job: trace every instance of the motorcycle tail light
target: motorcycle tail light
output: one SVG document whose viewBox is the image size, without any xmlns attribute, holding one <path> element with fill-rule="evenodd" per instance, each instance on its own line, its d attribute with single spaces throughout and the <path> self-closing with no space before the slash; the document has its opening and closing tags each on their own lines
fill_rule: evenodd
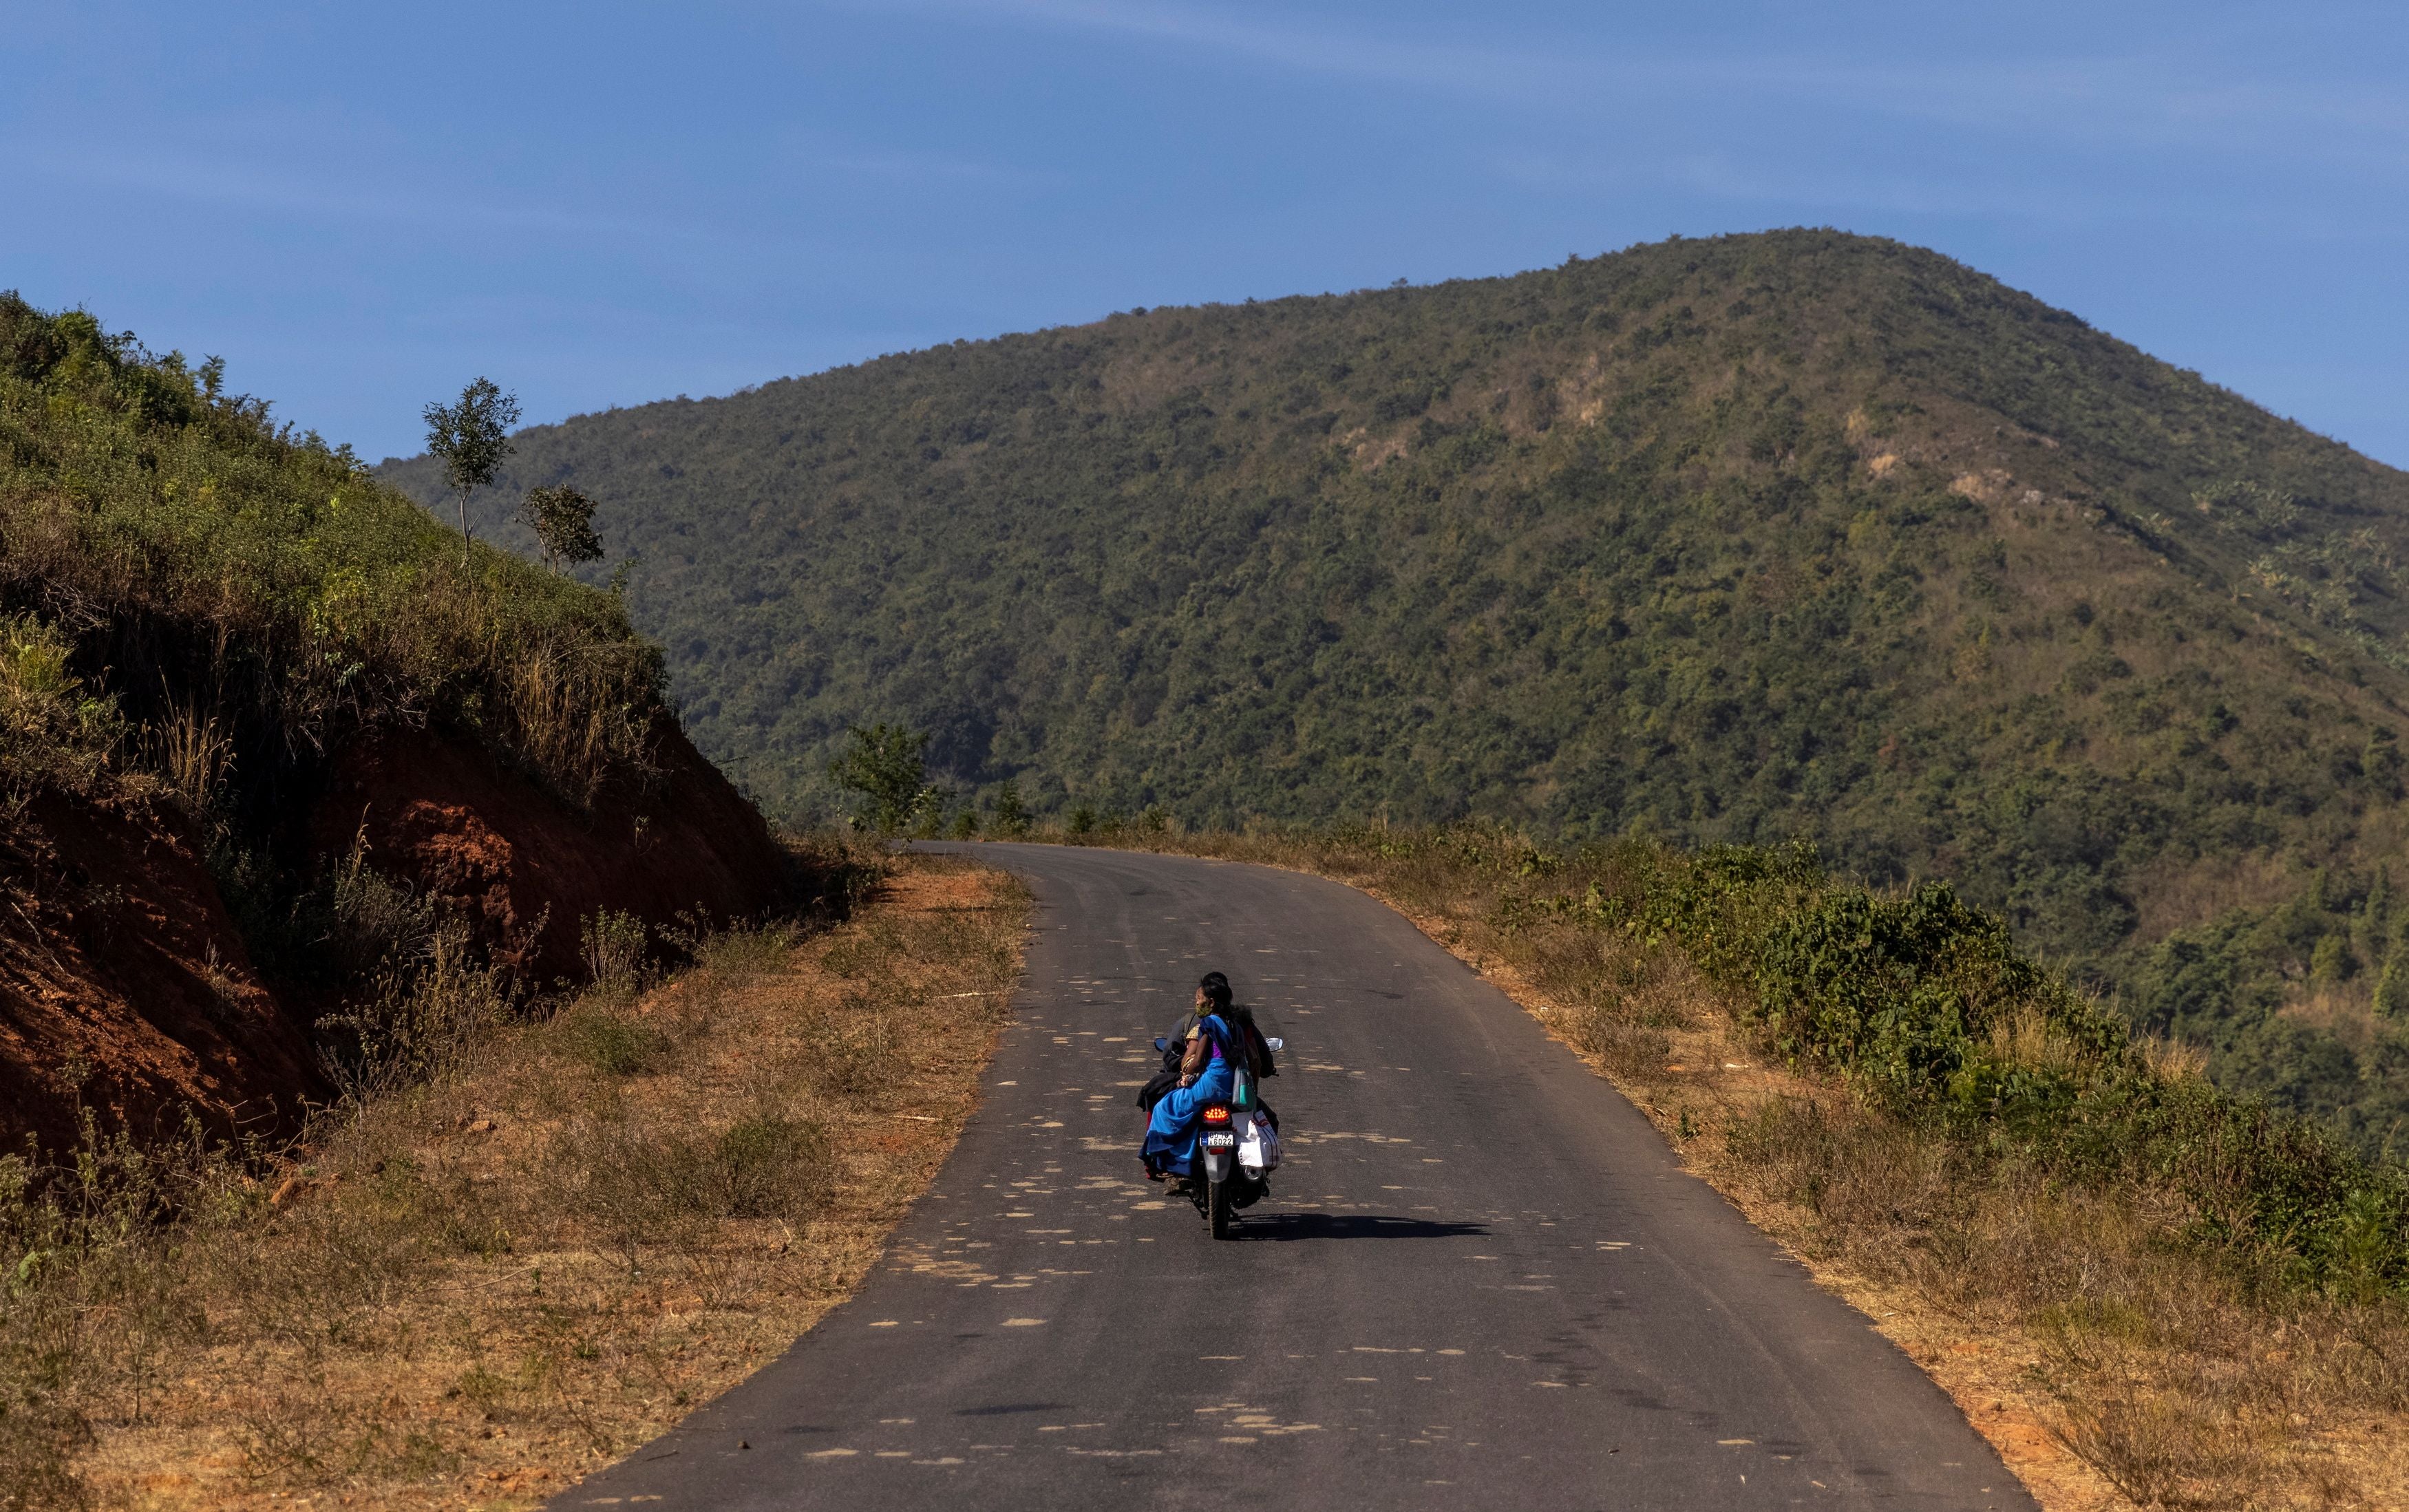
<svg viewBox="0 0 2409 1512">
<path fill-rule="evenodd" d="M 1230 1122 L 1231 1116 L 1229 1109 L 1219 1105 L 1206 1106 L 1203 1113 L 1203 1119 L 1206 1124 L 1225 1125 Z"/>
</svg>

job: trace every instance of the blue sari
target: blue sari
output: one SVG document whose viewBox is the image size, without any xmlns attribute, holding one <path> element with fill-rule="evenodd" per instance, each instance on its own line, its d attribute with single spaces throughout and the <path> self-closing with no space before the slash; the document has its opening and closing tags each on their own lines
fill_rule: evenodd
<svg viewBox="0 0 2409 1512">
<path fill-rule="evenodd" d="M 1175 1088 L 1159 1101 L 1152 1111 L 1141 1156 L 1151 1168 L 1182 1176 L 1190 1175 L 1197 1140 L 1197 1115 L 1203 1104 L 1228 1100 L 1233 1088 L 1234 1064 L 1227 1051 L 1233 1041 L 1226 1022 L 1216 1014 L 1202 1020 L 1199 1027 L 1209 1045 L 1208 1059 L 1192 1087 Z"/>
</svg>

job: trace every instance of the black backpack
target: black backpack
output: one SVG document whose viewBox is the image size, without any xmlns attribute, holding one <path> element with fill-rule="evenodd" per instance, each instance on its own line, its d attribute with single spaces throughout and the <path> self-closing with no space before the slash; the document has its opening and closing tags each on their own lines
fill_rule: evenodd
<svg viewBox="0 0 2409 1512">
<path fill-rule="evenodd" d="M 1276 1058 L 1266 1038 L 1256 1025 L 1251 1008 L 1240 1006 L 1229 1010 L 1229 1016 L 1235 1021 L 1240 1039 L 1246 1047 L 1250 1069 L 1257 1079 L 1267 1079 L 1277 1075 Z"/>
<path fill-rule="evenodd" d="M 1163 1045 L 1160 1070 L 1140 1089 L 1135 1099 L 1137 1106 L 1150 1113 L 1156 1103 L 1176 1087 L 1183 1052 L 1183 1043 L 1176 1038 L 1158 1042 Z"/>
</svg>

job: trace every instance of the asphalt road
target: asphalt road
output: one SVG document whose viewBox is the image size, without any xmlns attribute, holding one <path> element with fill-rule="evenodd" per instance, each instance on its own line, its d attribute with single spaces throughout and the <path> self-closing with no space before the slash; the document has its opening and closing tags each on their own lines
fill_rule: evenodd
<svg viewBox="0 0 2409 1512">
<path fill-rule="evenodd" d="M 1654 1509 L 1809 1506 L 2032 1509 L 2034 1504 L 1944 1395 L 1858 1313 L 1821 1290 L 1712 1190 L 1682 1171 L 1647 1121 L 1510 1001 L 1384 907 L 1336 884 L 1279 871 L 1096 849 L 988 844 L 977 853 L 1025 876 L 1041 905 L 1014 1015 L 964 1139 L 861 1290 L 779 1360 L 674 1431 L 554 1504 L 699 1508 L 1149 1507 Z M 1214 1243 L 1195 1211 L 1142 1177 L 1133 1092 L 1205 969 L 1221 969 L 1288 1049 L 1264 1095 L 1281 1116 L 1288 1161 L 1233 1241 Z"/>
</svg>

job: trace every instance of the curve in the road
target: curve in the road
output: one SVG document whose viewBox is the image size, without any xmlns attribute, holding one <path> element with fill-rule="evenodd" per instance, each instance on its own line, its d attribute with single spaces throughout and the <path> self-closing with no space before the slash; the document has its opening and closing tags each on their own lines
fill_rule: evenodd
<svg viewBox="0 0 2409 1512">
<path fill-rule="evenodd" d="M 1270 869 L 1107 850 L 990 844 L 977 854 L 1025 877 L 1040 904 L 1023 985 L 975 1116 L 947 1165 L 863 1289 L 775 1362 L 664 1437 L 563 1495 L 555 1505 L 715 1509 L 1127 1506 L 1724 1508 L 1795 1506 L 2031 1509 L 2035 1504 L 1923 1372 L 1681 1166 L 1649 1123 L 1513 1003 L 1384 906 L 1339 884 Z M 1266 1095 L 1282 1116 L 1289 1162 L 1233 1242 L 1213 1243 L 1194 1211 L 1142 1178 L 1133 1093 L 1204 969 L 1223 969 L 1289 1049 Z"/>
</svg>

